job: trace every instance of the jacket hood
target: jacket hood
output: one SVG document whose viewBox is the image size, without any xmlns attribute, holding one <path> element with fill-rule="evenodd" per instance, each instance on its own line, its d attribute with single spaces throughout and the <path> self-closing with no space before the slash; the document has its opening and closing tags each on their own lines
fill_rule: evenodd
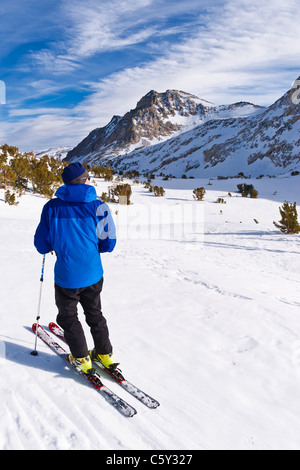
<svg viewBox="0 0 300 470">
<path fill-rule="evenodd" d="M 94 186 L 83 184 L 77 184 L 75 185 L 64 185 L 58 188 L 55 194 L 56 197 L 67 202 L 79 202 L 86 203 L 91 202 L 97 199 L 97 195 Z"/>
</svg>

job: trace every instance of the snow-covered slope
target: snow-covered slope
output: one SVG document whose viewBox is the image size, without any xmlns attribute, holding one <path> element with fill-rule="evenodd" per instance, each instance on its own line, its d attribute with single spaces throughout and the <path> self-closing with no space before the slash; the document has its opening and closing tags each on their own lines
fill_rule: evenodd
<svg viewBox="0 0 300 470">
<path fill-rule="evenodd" d="M 150 410 L 132 398 L 116 384 L 105 378 L 108 385 L 137 408 L 138 414 L 132 419 L 123 418 L 43 344 L 38 342 L 39 356 L 31 356 L 35 338 L 29 328 L 36 318 L 42 257 L 33 248 L 33 235 L 46 200 L 36 195 L 23 196 L 18 207 L 9 207 L 3 203 L 3 190 L 0 190 L 0 258 L 1 262 L 0 397 L 0 449 L 76 449 L 123 450 L 256 449 L 299 449 L 300 341 L 299 306 L 300 236 L 282 235 L 272 224 L 279 219 L 279 206 L 286 200 L 300 202 L 300 176 L 249 181 L 259 190 L 259 199 L 246 199 L 235 193 L 237 181 L 175 180 L 153 182 L 166 188 L 166 198 L 156 198 L 140 185 L 133 186 L 132 206 L 110 206 L 118 227 L 119 241 L 114 253 L 103 255 L 105 282 L 103 294 L 103 310 L 109 323 L 115 358 L 121 362 L 124 375 L 161 401 L 158 410 Z M 56 257 L 48 254 L 46 260 L 41 310 L 41 325 L 47 325 L 56 315 L 53 287 L 53 268 Z M 184 224 L 178 231 L 178 218 L 168 227 L 157 214 L 179 213 Z M 204 203 L 193 202 L 192 189 L 205 185 L 206 193 Z M 107 183 L 96 181 L 98 195 L 107 190 Z M 217 197 L 223 197 L 227 204 L 216 204 Z M 84 324 L 89 343 L 92 347 L 90 331 Z M 198 211 L 203 218 L 193 220 Z"/>
</svg>

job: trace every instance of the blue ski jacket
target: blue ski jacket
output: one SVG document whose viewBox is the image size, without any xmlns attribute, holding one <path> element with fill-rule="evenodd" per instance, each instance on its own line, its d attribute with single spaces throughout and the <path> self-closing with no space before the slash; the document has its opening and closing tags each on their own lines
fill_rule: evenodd
<svg viewBox="0 0 300 470">
<path fill-rule="evenodd" d="M 47 202 L 42 210 L 41 219 L 34 236 L 34 245 L 39 253 L 44 254 L 55 251 L 57 258 L 54 270 L 55 283 L 61 287 L 73 289 L 86 287 L 95 284 L 103 278 L 103 270 L 100 253 L 112 252 L 116 244 L 116 230 L 108 205 L 97 199 L 96 189 L 92 186 L 83 184 L 62 185 L 55 193 L 56 198 Z"/>
</svg>

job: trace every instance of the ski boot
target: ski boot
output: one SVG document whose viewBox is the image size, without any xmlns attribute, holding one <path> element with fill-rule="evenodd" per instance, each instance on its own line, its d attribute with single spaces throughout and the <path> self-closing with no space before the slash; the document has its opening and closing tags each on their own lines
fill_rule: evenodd
<svg viewBox="0 0 300 470">
<path fill-rule="evenodd" d="M 89 355 L 85 357 L 79 358 L 74 358 L 71 353 L 68 358 L 70 363 L 74 365 L 77 369 L 79 369 L 83 372 L 87 374 L 92 374 L 94 370 L 92 366 L 92 362 L 90 357 Z"/>
<path fill-rule="evenodd" d="M 103 355 L 97 354 L 95 349 L 89 351 L 89 353 L 91 360 L 99 364 L 105 369 L 112 370 L 112 371 L 116 369 L 119 364 L 120 363 L 114 363 L 112 354 L 107 354 Z"/>
</svg>

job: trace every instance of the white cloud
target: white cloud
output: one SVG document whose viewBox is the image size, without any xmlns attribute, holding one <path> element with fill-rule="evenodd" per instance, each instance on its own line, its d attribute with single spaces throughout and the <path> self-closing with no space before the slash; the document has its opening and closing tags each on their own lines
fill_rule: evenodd
<svg viewBox="0 0 300 470">
<path fill-rule="evenodd" d="M 143 16 L 144 9 L 151 5 L 152 0 L 125 1 L 113 0 L 100 2 L 93 0 L 80 1 L 64 1 L 64 13 L 70 25 L 65 30 L 66 39 L 55 42 L 51 47 L 31 54 L 34 64 L 44 69 L 59 74 L 64 74 L 81 67 L 81 61 L 102 52 L 106 52 L 121 49 L 128 46 L 138 44 L 154 36 L 159 32 L 156 27 L 147 24 Z"/>
<path fill-rule="evenodd" d="M 57 54 L 52 51 L 46 50 L 43 50 L 30 54 L 34 64 L 35 65 L 47 72 L 50 72 L 54 74 L 64 74 L 70 72 L 79 67 L 78 57 L 73 56 L 69 56 L 62 54 Z"/>
<path fill-rule="evenodd" d="M 296 12 L 296 2 L 289 0 L 283 3 L 278 0 L 254 0 L 253 2 L 232 0 L 222 11 L 215 9 L 210 11 L 210 16 L 205 26 L 199 27 L 192 37 L 184 40 L 180 43 L 171 45 L 162 56 L 155 59 L 142 66 L 126 69 L 107 77 L 94 86 L 94 92 L 77 108 L 88 115 L 92 123 L 103 123 L 111 109 L 116 114 L 122 114 L 142 96 L 151 89 L 163 91 L 169 88 L 182 89 L 219 104 L 232 102 L 236 100 L 244 99 L 261 104 L 270 104 L 290 87 L 294 78 L 288 69 L 296 66 L 296 57 L 300 56 L 299 28 Z"/>
<path fill-rule="evenodd" d="M 32 116 L 49 115 L 53 115 L 57 116 L 66 114 L 66 110 L 60 108 L 40 107 L 34 107 L 36 108 L 28 109 L 30 108 L 24 109 L 11 109 L 9 115 L 10 113 L 10 118 L 20 117 L 27 116 Z"/>
<path fill-rule="evenodd" d="M 82 65 L 82 61 L 99 53 L 120 50 L 126 47 L 139 44 L 149 40 L 182 32 L 191 34 L 192 22 L 190 14 L 194 13 L 195 25 L 197 24 L 197 17 L 199 12 L 211 7 L 211 2 L 207 0 L 174 0 L 170 2 L 163 0 L 104 0 L 100 2 L 96 0 L 64 0 L 61 9 L 61 13 L 66 24 L 63 39 L 51 42 L 48 47 L 31 54 L 31 58 L 36 66 L 52 73 L 63 74 L 76 70 Z M 173 17 L 187 14 L 188 11 L 190 15 L 188 26 L 184 22 L 180 25 L 176 24 L 165 27 L 163 22 Z M 212 3 L 216 6 L 223 4 L 225 0 L 216 0 Z"/>
<path fill-rule="evenodd" d="M 151 61 L 136 67 L 129 67 L 108 76 L 98 82 L 87 84 L 91 92 L 81 103 L 71 110 L 60 110 L 56 116 L 48 113 L 37 118 L 32 118 L 24 124 L 17 123 L 14 131 L 10 133 L 10 142 L 19 146 L 31 141 L 35 148 L 60 145 L 75 145 L 93 129 L 107 124 L 113 114 L 123 114 L 135 105 L 138 100 L 151 89 L 162 91 L 172 88 L 181 89 L 218 104 L 224 104 L 244 99 L 259 104 L 270 104 L 282 95 L 299 75 L 299 69 L 294 75 L 291 71 L 300 55 L 299 27 L 296 0 L 260 0 L 229 0 L 223 8 L 213 2 L 203 18 L 195 15 L 193 25 L 194 29 L 178 43 L 161 42 L 161 51 Z M 141 13 L 143 8 L 148 9 L 149 19 L 153 18 L 155 5 L 162 2 L 158 0 L 138 2 L 118 2 L 118 10 L 114 9 L 116 2 L 100 2 L 94 11 L 95 2 L 91 0 L 83 6 L 82 2 L 67 3 L 73 28 L 65 42 L 58 47 L 58 51 L 42 51 L 39 56 L 45 67 L 55 67 L 59 70 L 78 68 L 83 57 L 91 56 L 101 51 L 138 43 L 154 35 L 156 26 L 147 23 Z M 171 2 L 164 3 L 166 9 L 160 14 L 167 15 Z M 195 1 L 191 0 L 186 2 L 191 7 Z M 128 17 L 121 23 L 121 19 L 127 13 Z M 109 3 L 111 8 L 104 9 Z"/>
<path fill-rule="evenodd" d="M 85 119 L 77 117 L 75 122 L 64 110 L 60 110 L 56 113 L 45 113 L 39 116 L 32 116 L 28 117 L 23 121 L 17 121 L 13 123 L 10 121 L 3 122 L 0 129 L 0 142 L 12 145 L 19 147 L 21 151 L 36 151 L 45 149 L 54 146 L 64 145 L 68 146 L 70 142 L 74 146 L 78 141 L 78 135 L 80 127 L 85 128 Z"/>
<path fill-rule="evenodd" d="M 212 10 L 207 24 L 196 31 L 193 37 L 185 40 L 181 43 L 169 46 L 164 55 L 141 67 L 129 68 L 104 79 L 99 84 L 99 89 L 96 95 L 89 98 L 87 104 L 102 98 L 119 95 L 119 99 L 133 95 L 133 88 L 137 99 L 141 92 L 154 88 L 161 90 L 168 88 L 181 88 L 213 101 L 227 99 L 232 100 L 233 88 L 249 88 L 250 94 L 261 103 L 270 103 L 283 88 L 283 81 L 287 81 L 289 73 L 286 69 L 295 67 L 297 58 L 300 54 L 299 26 L 296 2 L 292 0 L 283 3 L 278 0 L 268 1 L 264 0 L 249 2 L 242 0 L 229 2 L 222 11 Z M 258 87 L 256 93 L 253 87 Z"/>
</svg>

